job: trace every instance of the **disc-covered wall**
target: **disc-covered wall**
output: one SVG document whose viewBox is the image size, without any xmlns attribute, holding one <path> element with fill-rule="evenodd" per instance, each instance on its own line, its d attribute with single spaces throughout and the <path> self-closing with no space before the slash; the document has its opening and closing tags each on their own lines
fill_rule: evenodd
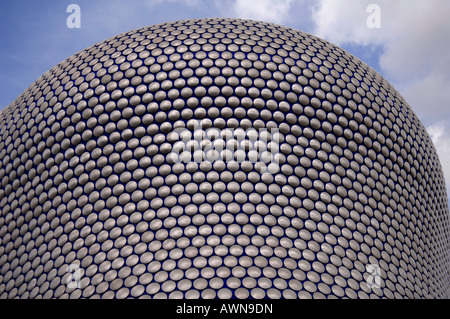
<svg viewBox="0 0 450 319">
<path fill-rule="evenodd" d="M 202 19 L 168 23 L 130 31 L 81 51 L 49 70 L 0 114 L 0 298 L 436 298 L 450 298 L 449 210 L 443 173 L 430 137 L 407 103 L 387 81 L 361 61 L 332 44 L 302 32 L 269 23 L 229 19 Z M 275 170 L 261 170 L 264 155 L 260 152 L 262 131 L 277 131 L 271 138 Z M 221 146 L 225 141 L 236 147 L 218 153 L 214 160 L 186 160 L 186 156 L 210 145 Z M 251 133 L 257 140 L 222 139 L 243 131 Z M 210 139 L 208 143 L 196 143 L 194 136 L 198 130 Z M 180 138 L 191 137 L 180 153 Z"/>
</svg>

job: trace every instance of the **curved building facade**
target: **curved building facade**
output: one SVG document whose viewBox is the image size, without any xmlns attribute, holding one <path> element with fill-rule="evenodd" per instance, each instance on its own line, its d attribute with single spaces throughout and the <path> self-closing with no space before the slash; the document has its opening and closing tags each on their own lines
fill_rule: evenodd
<svg viewBox="0 0 450 319">
<path fill-rule="evenodd" d="M 231 19 L 202 19 L 167 23 L 130 31 L 81 51 L 49 70 L 0 114 L 0 298 L 404 298 L 450 298 L 450 228 L 447 196 L 441 165 L 429 135 L 407 103 L 391 85 L 365 63 L 332 44 L 300 31 L 268 23 Z"/>
</svg>

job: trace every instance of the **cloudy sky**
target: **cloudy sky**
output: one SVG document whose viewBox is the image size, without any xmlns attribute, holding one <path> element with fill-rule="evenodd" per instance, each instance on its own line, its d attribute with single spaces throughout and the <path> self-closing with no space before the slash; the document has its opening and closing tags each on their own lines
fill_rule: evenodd
<svg viewBox="0 0 450 319">
<path fill-rule="evenodd" d="M 427 128 L 433 140 L 444 168 L 448 190 L 450 188 L 450 23 L 448 17 L 450 10 L 450 1 L 446 0 L 226 0 L 73 0 L 69 1 L 43 0 L 38 1 L 24 0 L 2 0 L 0 6 L 0 110 L 8 105 L 43 73 L 66 58 L 83 49 L 103 40 L 136 28 L 174 20 L 209 17 L 229 17 L 246 18 L 276 23 L 291 27 L 319 36 L 344 48 L 374 68 L 399 90 Z M 69 29 L 65 23 L 69 14 L 65 11 L 70 3 L 78 4 L 81 9 L 81 29 Z M 376 4 L 381 10 L 381 28 L 367 28 L 367 20 L 372 13 L 366 10 L 370 4 Z"/>
</svg>

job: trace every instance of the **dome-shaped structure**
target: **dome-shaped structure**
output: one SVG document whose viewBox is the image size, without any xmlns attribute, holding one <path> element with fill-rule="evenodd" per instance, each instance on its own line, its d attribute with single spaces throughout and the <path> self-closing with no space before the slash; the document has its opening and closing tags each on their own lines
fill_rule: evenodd
<svg viewBox="0 0 450 319">
<path fill-rule="evenodd" d="M 130 31 L 81 51 L 49 70 L 0 114 L 0 298 L 318 298 L 429 298 L 450 297 L 449 214 L 445 183 L 436 151 L 422 124 L 398 92 L 370 67 L 335 45 L 303 32 L 268 23 L 230 19 L 201 19 L 162 24 Z"/>
</svg>

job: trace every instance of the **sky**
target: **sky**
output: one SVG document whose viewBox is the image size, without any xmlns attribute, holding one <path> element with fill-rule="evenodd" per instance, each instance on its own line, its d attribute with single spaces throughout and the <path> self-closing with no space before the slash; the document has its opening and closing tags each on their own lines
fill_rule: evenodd
<svg viewBox="0 0 450 319">
<path fill-rule="evenodd" d="M 437 150 L 445 175 L 448 191 L 450 187 L 450 18 L 450 1 L 446 0 L 127 0 L 38 0 L 2 0 L 0 6 L 0 110 L 7 106 L 41 75 L 60 62 L 85 48 L 121 33 L 145 26 L 184 19 L 214 17 L 246 18 L 285 25 L 318 36 L 343 48 L 371 66 L 390 82 L 407 101 L 427 129 Z M 66 22 L 71 13 L 66 11 L 70 4 L 77 4 L 81 10 L 81 28 L 68 28 Z M 369 5 L 376 5 L 379 10 L 379 28 L 369 28 L 367 22 L 374 11 L 368 11 Z"/>
</svg>

